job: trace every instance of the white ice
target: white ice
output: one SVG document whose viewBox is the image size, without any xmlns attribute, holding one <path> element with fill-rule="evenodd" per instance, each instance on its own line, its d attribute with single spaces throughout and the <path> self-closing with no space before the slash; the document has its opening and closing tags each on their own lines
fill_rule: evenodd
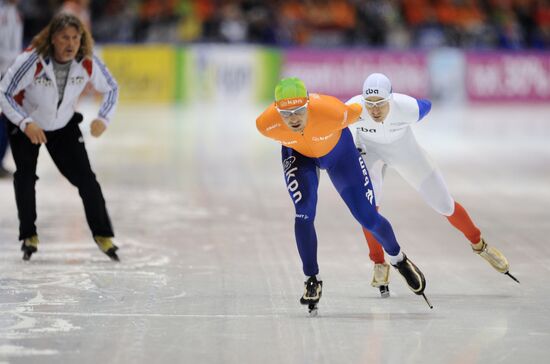
<svg viewBox="0 0 550 364">
<path fill-rule="evenodd" d="M 499 273 L 472 253 L 467 240 L 420 200 L 419 196 L 391 170 L 386 179 L 384 201 L 381 212 L 391 221 L 403 249 L 423 271 L 427 280 L 426 293 L 436 307 L 432 310 L 392 271 L 389 299 L 380 299 L 378 291 L 370 286 L 372 267 L 361 231 L 326 177 L 322 175 L 316 224 L 319 240 L 319 260 L 325 287 L 317 318 L 310 318 L 298 300 L 302 293 L 303 277 L 293 235 L 293 207 L 284 185 L 280 162 L 280 146 L 256 133 L 255 120 L 263 106 L 225 105 L 122 105 L 106 134 L 97 141 L 84 132 L 90 158 L 104 191 L 120 248 L 121 264 L 110 262 L 95 246 L 88 230 L 77 191 L 58 173 L 44 147 L 39 161 L 37 191 L 40 247 L 30 262 L 22 262 L 17 239 L 18 224 L 11 180 L 0 181 L 0 363 L 468 363 L 544 363 L 550 354 L 550 105 L 436 106 L 430 115 L 415 128 L 418 139 L 440 166 L 454 198 L 465 206 L 489 243 L 504 251 L 520 284 Z M 84 105 L 87 122 L 93 117 L 95 105 Z"/>
</svg>

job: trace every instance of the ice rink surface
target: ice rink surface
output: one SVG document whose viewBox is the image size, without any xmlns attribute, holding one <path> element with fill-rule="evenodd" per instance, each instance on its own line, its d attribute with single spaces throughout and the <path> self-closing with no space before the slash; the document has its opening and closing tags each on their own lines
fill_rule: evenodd
<svg viewBox="0 0 550 364">
<path fill-rule="evenodd" d="M 370 286 L 372 267 L 361 231 L 332 186 L 326 174 L 322 173 L 316 224 L 319 240 L 319 259 L 324 288 L 318 317 L 310 318 L 298 301 L 303 289 L 303 277 L 293 235 L 293 206 L 284 186 L 279 146 L 256 133 L 255 118 L 263 108 L 229 103 L 179 106 L 121 105 L 112 126 L 102 138 L 93 140 L 85 130 L 85 137 L 92 164 L 102 186 L 117 236 L 121 264 L 112 263 L 97 249 L 89 233 L 78 193 L 57 171 L 44 147 L 41 151 L 37 185 L 39 249 L 30 262 L 22 262 L 17 239 L 17 218 L 11 181 L 0 179 L 0 363 L 287 363 L 548 363 L 550 344 L 550 106 L 435 106 L 430 115 L 414 129 L 418 139 L 440 166 L 454 198 L 465 206 L 488 242 L 499 248 L 508 258 L 520 285 L 496 271 L 470 251 L 469 243 L 392 171 L 387 174 L 381 211 L 391 222 L 404 251 L 423 271 L 427 280 L 426 293 L 436 307 L 432 310 L 406 287 L 402 279 L 392 269 L 389 299 L 380 299 L 378 291 Z M 94 116 L 94 105 L 84 106 L 87 123 Z"/>
</svg>

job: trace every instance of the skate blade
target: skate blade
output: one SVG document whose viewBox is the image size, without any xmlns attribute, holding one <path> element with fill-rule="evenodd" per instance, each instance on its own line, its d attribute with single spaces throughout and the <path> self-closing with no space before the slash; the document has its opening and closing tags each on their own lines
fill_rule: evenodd
<svg viewBox="0 0 550 364">
<path fill-rule="evenodd" d="M 107 252 L 104 253 L 113 261 L 120 262 L 120 260 L 117 254 L 116 253 L 117 248 L 113 247 L 114 248 L 110 248 Z"/>
<path fill-rule="evenodd" d="M 503 273 L 508 276 L 519 284 L 520 284 L 520 281 L 514 276 L 508 272 L 505 272 L 507 273 Z"/>
<path fill-rule="evenodd" d="M 421 294 L 424 299 L 430 308 L 431 309 L 433 309 L 433 306 L 423 292 L 422 294 Z"/>
<path fill-rule="evenodd" d="M 379 287 L 381 298 L 386 298 L 390 297 L 390 293 L 389 288 L 388 286 L 381 286 Z"/>
<path fill-rule="evenodd" d="M 32 247 L 31 247 L 22 246 L 21 250 L 24 252 L 22 259 L 25 261 L 29 261 L 33 253 L 37 251 L 37 249 Z"/>
<path fill-rule="evenodd" d="M 312 317 L 316 317 L 318 314 L 318 309 L 317 304 L 309 304 L 308 307 L 309 316 Z"/>
<path fill-rule="evenodd" d="M 21 251 L 24 253 L 22 258 L 25 262 L 26 261 L 30 260 L 32 254 L 36 252 L 37 252 L 37 248 L 34 246 L 29 245 L 25 245 L 25 243 L 24 242 L 21 246 Z"/>
</svg>

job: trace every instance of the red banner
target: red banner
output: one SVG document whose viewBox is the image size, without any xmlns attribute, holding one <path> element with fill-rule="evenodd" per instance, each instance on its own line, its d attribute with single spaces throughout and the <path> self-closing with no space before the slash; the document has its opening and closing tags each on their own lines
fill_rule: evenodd
<svg viewBox="0 0 550 364">
<path fill-rule="evenodd" d="M 283 62 L 282 71 L 283 77 L 297 76 L 304 81 L 309 91 L 324 94 L 335 96 L 343 100 L 362 93 L 362 86 L 365 79 L 371 73 L 378 72 L 386 74 L 392 82 L 392 86 L 395 91 L 417 97 L 425 97 L 429 95 L 430 82 L 426 56 L 420 53 L 408 52 L 333 50 L 318 50 L 296 49 L 283 52 Z"/>
</svg>

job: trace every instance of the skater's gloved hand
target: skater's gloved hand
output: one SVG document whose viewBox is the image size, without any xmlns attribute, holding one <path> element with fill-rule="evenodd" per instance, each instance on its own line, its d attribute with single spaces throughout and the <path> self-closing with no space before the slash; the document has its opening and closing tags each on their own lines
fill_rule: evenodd
<svg viewBox="0 0 550 364">
<path fill-rule="evenodd" d="M 90 130 L 92 135 L 92 136 L 97 137 L 101 136 L 106 129 L 106 125 L 105 124 L 102 120 L 98 119 L 95 119 L 91 124 Z"/>
<path fill-rule="evenodd" d="M 43 130 L 37 123 L 33 122 L 28 122 L 24 130 L 25 135 L 28 137 L 33 144 L 42 144 L 47 142 L 47 139 L 45 134 Z"/>
</svg>

